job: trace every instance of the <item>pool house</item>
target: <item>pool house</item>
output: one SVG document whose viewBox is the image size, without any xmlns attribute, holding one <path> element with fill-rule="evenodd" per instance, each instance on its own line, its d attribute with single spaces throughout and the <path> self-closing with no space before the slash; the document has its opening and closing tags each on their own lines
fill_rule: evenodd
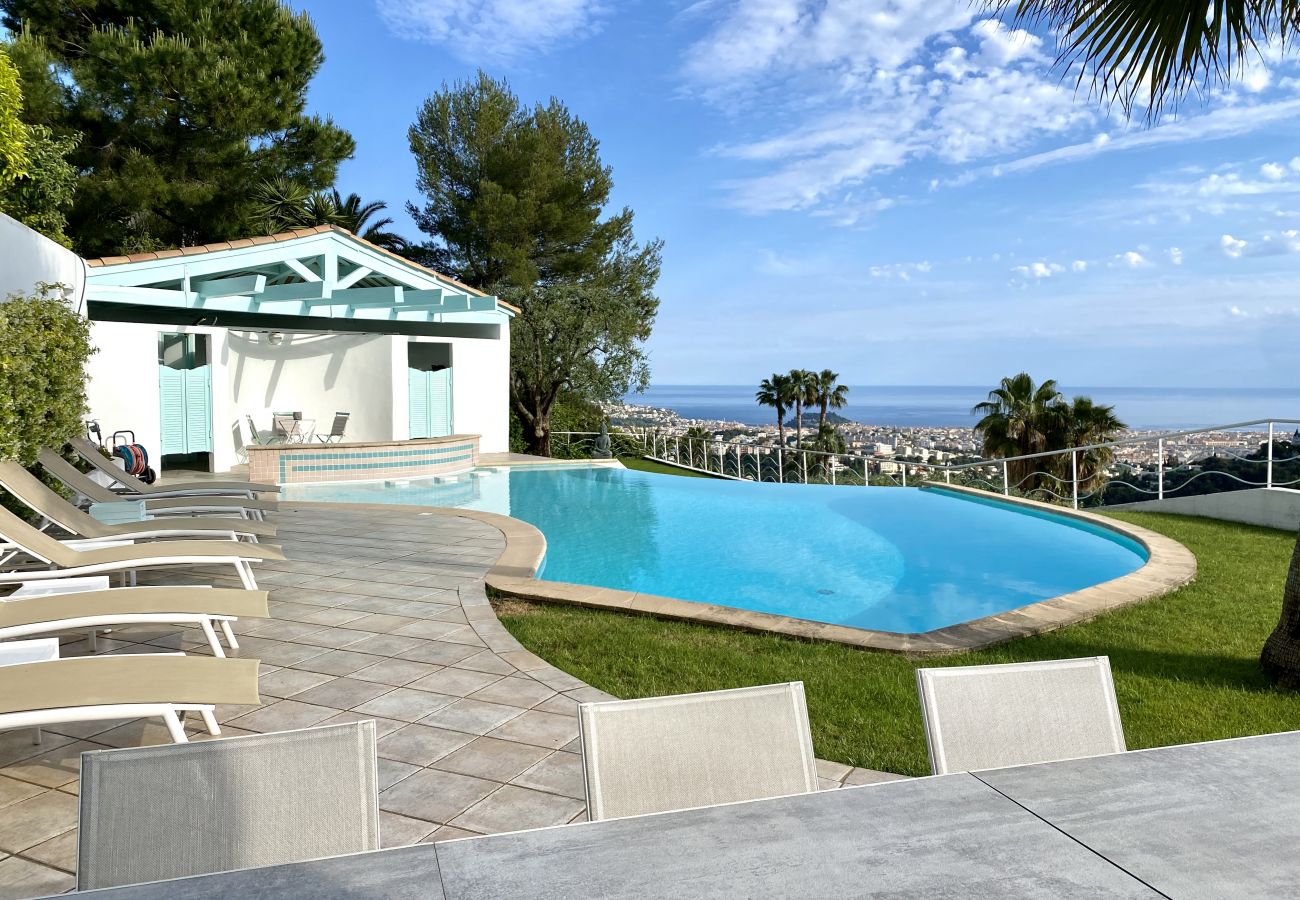
<svg viewBox="0 0 1300 900">
<path fill-rule="evenodd" d="M 336 226 L 323 226 L 262 237 L 87 261 L 84 299 L 98 352 L 90 362 L 89 409 L 108 440 L 114 432 L 131 431 L 159 470 L 178 465 L 218 472 L 252 460 L 248 448 L 269 442 L 321 449 L 326 439 L 381 448 L 410 440 L 478 436 L 481 451 L 506 451 L 510 321 L 516 310 L 496 298 L 393 254 Z M 342 461 L 332 478 L 372 477 L 385 471 L 356 473 L 356 462 Z M 280 467 L 279 458 L 266 458 L 263 467 Z"/>
</svg>

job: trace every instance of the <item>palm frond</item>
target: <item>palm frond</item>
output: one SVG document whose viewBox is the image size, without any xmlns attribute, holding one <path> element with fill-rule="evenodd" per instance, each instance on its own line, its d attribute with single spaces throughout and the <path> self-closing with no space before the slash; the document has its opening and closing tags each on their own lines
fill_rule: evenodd
<svg viewBox="0 0 1300 900">
<path fill-rule="evenodd" d="M 1190 92 L 1228 83 L 1241 72 L 1248 59 L 1259 56 L 1259 46 L 1277 40 L 1284 45 L 1300 33 L 1300 0 L 984 0 L 984 8 L 1016 25 L 1041 27 L 1058 35 L 1058 64 L 1065 72 L 1075 71 L 1078 86 L 1091 81 L 1091 91 L 1106 103 L 1118 103 L 1128 117 L 1138 108 L 1145 108 L 1147 120 L 1154 121 L 1168 107 L 1175 107 Z"/>
</svg>

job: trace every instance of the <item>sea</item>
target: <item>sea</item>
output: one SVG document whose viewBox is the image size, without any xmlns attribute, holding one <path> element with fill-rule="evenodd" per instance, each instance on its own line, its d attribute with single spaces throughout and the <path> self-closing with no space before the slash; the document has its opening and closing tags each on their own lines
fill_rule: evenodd
<svg viewBox="0 0 1300 900">
<path fill-rule="evenodd" d="M 1206 428 L 1260 419 L 1290 417 L 1300 421 L 1300 386 L 1288 388 L 1178 388 L 1061 386 L 1062 393 L 1069 397 L 1085 394 L 1098 403 L 1114 405 L 1117 416 L 1133 430 Z M 988 386 L 850 385 L 848 405 L 837 413 L 852 421 L 874 425 L 917 427 L 970 427 L 978 418 L 970 413 L 971 407 L 987 397 Z M 626 403 L 671 409 L 684 418 L 740 422 L 749 425 L 764 425 L 775 420 L 773 411 L 754 402 L 755 385 L 662 385 L 625 397 Z"/>
</svg>

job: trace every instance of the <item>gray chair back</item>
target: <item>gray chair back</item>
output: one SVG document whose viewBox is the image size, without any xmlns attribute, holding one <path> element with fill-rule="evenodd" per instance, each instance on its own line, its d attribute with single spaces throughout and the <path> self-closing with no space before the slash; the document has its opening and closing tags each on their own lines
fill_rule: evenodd
<svg viewBox="0 0 1300 900">
<path fill-rule="evenodd" d="M 350 416 L 350 412 L 336 412 L 333 421 L 329 437 L 336 437 L 340 438 L 344 436 L 347 422 Z"/>
<path fill-rule="evenodd" d="M 810 792 L 817 790 L 817 777 L 803 684 L 793 683 L 635 700 L 582 704 L 578 711 L 589 819 L 597 820 Z"/>
<path fill-rule="evenodd" d="M 77 883 L 79 891 L 307 860 L 379 849 L 375 729 L 373 720 L 301 730 L 170 745 L 82 753 Z"/>
<path fill-rule="evenodd" d="M 1124 752 L 1125 742 L 1108 657 L 1101 657 L 981 666 L 917 669 L 917 680 L 932 769 L 935 774 L 972 771 Z"/>
</svg>

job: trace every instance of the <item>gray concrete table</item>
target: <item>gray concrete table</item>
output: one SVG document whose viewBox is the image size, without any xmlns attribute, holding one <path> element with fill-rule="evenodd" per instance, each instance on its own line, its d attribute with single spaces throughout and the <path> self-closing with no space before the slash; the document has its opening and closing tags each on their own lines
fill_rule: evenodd
<svg viewBox="0 0 1300 900">
<path fill-rule="evenodd" d="M 889 783 L 800 796 L 438 844 L 439 864 L 447 900 L 609 898 L 830 897 L 949 898 L 1151 898 L 1159 895 L 967 774 Z"/>
<path fill-rule="evenodd" d="M 1159 895 L 970 775 L 952 775 L 605 822 L 566 826 L 104 891 L 105 900 L 249 900 L 364 900 L 436 900 L 580 898 L 849 897 L 931 898 L 1153 898 Z"/>
<path fill-rule="evenodd" d="M 976 776 L 1107 859 L 1168 896 L 1180 898 L 1279 897 L 1300 895 L 1300 768 L 1300 733 L 1294 732 L 1132 752 L 1120 755 L 984 772 Z"/>
</svg>

